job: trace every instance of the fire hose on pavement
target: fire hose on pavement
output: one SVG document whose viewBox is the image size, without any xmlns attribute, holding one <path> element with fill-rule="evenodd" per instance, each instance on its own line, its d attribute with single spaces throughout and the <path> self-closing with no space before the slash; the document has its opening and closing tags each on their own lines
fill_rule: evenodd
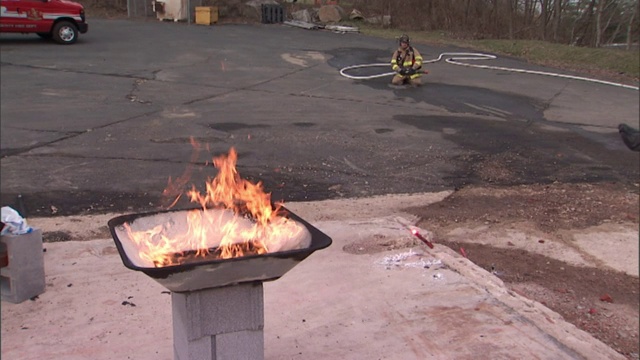
<svg viewBox="0 0 640 360">
<path fill-rule="evenodd" d="M 557 77 L 562 78 L 585 81 L 620 87 L 638 91 L 639 87 L 624 84 L 601 80 L 571 75 L 540 71 L 485 65 L 471 64 L 461 61 L 484 60 L 493 60 L 498 58 L 493 55 L 482 53 L 444 52 L 440 54 L 438 58 L 424 61 L 423 64 L 434 63 L 443 60 L 450 64 L 469 67 L 494 70 L 531 74 Z M 363 76 L 351 75 L 347 74 L 348 71 L 358 69 L 374 67 L 390 67 L 390 63 L 375 63 L 371 64 L 364 64 L 345 67 L 340 70 L 340 74 L 347 78 L 355 80 L 366 80 L 394 75 L 397 73 L 392 71 L 379 74 Z"/>
</svg>

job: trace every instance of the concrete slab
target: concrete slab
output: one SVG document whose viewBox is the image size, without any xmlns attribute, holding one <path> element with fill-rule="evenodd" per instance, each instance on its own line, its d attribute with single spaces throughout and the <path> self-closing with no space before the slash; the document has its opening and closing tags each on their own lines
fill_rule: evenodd
<svg viewBox="0 0 640 360">
<path fill-rule="evenodd" d="M 399 202 L 383 197 L 349 201 L 351 217 L 327 203 L 291 203 L 286 206 L 333 238 L 333 245 L 312 255 L 280 279 L 264 284 L 265 359 L 522 359 L 624 359 L 621 355 L 587 333 L 578 329 L 544 306 L 507 290 L 501 280 L 440 244 L 432 250 L 422 246 L 358 255 L 343 250 L 349 245 L 382 236 L 394 241 L 412 237 L 399 221 L 416 222 L 400 211 Z M 93 240 L 45 243 L 46 292 L 33 301 L 16 304 L 2 303 L 2 357 L 10 359 L 173 359 L 171 297 L 163 287 L 145 275 L 125 268 L 111 239 L 104 236 Z M 421 203 L 439 200 L 444 194 L 420 195 Z M 86 226 L 116 215 L 106 215 L 102 219 L 90 218 L 88 222 L 76 221 Z M 52 224 L 51 220 L 33 219 L 33 225 Z"/>
</svg>

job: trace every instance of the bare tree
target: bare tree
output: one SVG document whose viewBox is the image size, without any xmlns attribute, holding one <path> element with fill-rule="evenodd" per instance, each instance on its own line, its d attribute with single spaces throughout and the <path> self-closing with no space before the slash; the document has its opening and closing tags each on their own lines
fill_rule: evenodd
<svg viewBox="0 0 640 360">
<path fill-rule="evenodd" d="M 509 0 L 507 1 L 508 11 L 508 38 L 512 40 L 514 39 L 514 31 L 515 13 L 518 6 L 519 1 L 517 0 Z"/>
<path fill-rule="evenodd" d="M 640 6 L 638 0 L 635 1 L 635 7 L 632 3 L 631 10 L 631 14 L 628 22 L 627 29 L 627 42 L 626 49 L 629 50 L 631 49 L 632 39 L 632 32 L 634 20 L 637 13 L 638 7 Z"/>
<path fill-rule="evenodd" d="M 391 15 L 393 26 L 403 30 L 437 30 L 450 32 L 456 36 L 474 38 L 542 39 L 582 46 L 599 46 L 616 41 L 625 41 L 630 44 L 638 38 L 638 0 L 353 0 L 353 6 L 361 6 L 378 15 Z"/>
<path fill-rule="evenodd" d="M 602 19 L 603 9 L 604 9 L 606 5 L 608 0 L 600 0 L 596 7 L 596 20 L 595 33 L 596 37 L 595 42 L 595 47 L 600 47 L 601 43 L 602 29 Z"/>
<path fill-rule="evenodd" d="M 554 10 L 553 11 L 553 41 L 556 42 L 558 41 L 561 21 L 562 15 L 562 0 L 554 0 L 553 5 Z"/>
<path fill-rule="evenodd" d="M 548 10 L 549 0 L 539 0 L 541 12 L 540 17 L 542 21 L 541 22 L 541 36 L 542 40 L 546 40 L 546 36 L 548 23 Z"/>
<path fill-rule="evenodd" d="M 603 43 L 602 39 L 604 34 L 609 27 L 614 16 L 619 15 L 618 8 L 618 1 L 614 0 L 599 0 L 597 7 L 596 15 L 595 38 L 595 47 L 600 47 Z M 606 21 L 603 22 L 603 17 L 607 17 Z"/>
<path fill-rule="evenodd" d="M 610 15 L 606 27 L 605 25 L 605 30 L 608 28 L 615 16 L 616 17 L 614 25 L 615 25 L 615 29 L 611 33 L 608 38 L 605 44 L 611 44 L 615 42 L 619 35 L 623 25 L 626 14 L 624 3 L 616 2 L 613 10 Z"/>
</svg>

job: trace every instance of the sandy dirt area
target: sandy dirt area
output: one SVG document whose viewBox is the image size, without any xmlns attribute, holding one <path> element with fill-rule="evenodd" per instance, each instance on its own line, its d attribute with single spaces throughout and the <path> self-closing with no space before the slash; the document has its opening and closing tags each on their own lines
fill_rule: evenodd
<svg viewBox="0 0 640 360">
<path fill-rule="evenodd" d="M 329 222 L 347 219 L 354 221 L 372 221 L 372 228 L 395 222 L 394 236 L 377 233 L 348 242 L 341 250 L 352 255 L 379 255 L 424 246 L 417 238 L 410 236 L 397 236 L 397 223 L 392 220 L 398 216 L 406 223 L 418 224 L 437 244 L 445 245 L 486 270 L 505 283 L 508 289 L 540 303 L 559 314 L 567 321 L 602 341 L 629 359 L 638 359 L 638 287 L 638 196 L 636 192 L 613 186 L 601 186 L 585 184 L 555 184 L 496 189 L 471 187 L 458 191 L 408 195 L 393 195 L 368 198 L 286 203 L 286 207 L 297 213 L 303 213 L 310 222 Z M 78 217 L 36 218 L 31 221 L 35 226 L 45 229 L 44 237 L 47 242 L 109 238 L 106 222 L 112 214 Z"/>
</svg>

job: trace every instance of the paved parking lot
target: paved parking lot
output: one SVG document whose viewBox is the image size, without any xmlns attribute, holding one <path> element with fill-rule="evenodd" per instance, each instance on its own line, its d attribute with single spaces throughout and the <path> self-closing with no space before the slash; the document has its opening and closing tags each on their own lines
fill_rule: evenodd
<svg viewBox="0 0 640 360">
<path fill-rule="evenodd" d="M 2 203 L 13 204 L 17 195 L 22 194 L 30 215 L 75 214 L 109 210 L 150 209 L 163 202 L 160 195 L 170 177 L 174 179 L 193 166 L 192 183 L 200 184 L 215 171 L 205 164 L 214 156 L 235 147 L 240 154 L 238 164 L 242 176 L 263 182 L 276 200 L 307 200 L 446 190 L 470 184 L 487 182 L 476 169 L 488 156 L 509 157 L 511 166 L 516 166 L 518 176 L 493 182 L 505 185 L 531 182 L 612 180 L 627 182 L 637 178 L 638 168 L 628 166 L 636 158 L 623 146 L 614 129 L 618 123 L 638 124 L 638 91 L 565 79 L 461 67 L 440 62 L 428 65 L 426 85 L 418 89 L 396 89 L 388 86 L 389 78 L 355 81 L 340 76 L 338 70 L 348 65 L 387 62 L 396 44 L 392 41 L 360 35 L 305 30 L 278 25 L 237 25 L 203 26 L 152 21 L 94 20 L 88 33 L 74 46 L 61 46 L 27 35 L 0 35 L 2 90 L 1 129 Z M 512 59 L 500 58 L 490 64 L 509 67 L 540 69 Z M 441 52 L 458 50 L 416 45 L 427 59 L 436 58 Z M 192 160 L 191 136 L 208 148 Z"/>
</svg>

